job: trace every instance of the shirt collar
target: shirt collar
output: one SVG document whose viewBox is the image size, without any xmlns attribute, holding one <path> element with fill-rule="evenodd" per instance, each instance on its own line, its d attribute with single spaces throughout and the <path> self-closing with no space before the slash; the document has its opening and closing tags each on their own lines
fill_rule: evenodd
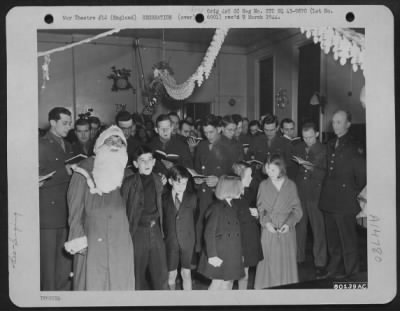
<svg viewBox="0 0 400 311">
<path fill-rule="evenodd" d="M 177 193 L 172 189 L 172 196 L 173 202 L 175 202 L 175 198 Z M 182 194 L 178 194 L 178 199 L 179 197 L 180 202 L 182 202 L 183 196 L 184 193 L 180 193 Z"/>
</svg>

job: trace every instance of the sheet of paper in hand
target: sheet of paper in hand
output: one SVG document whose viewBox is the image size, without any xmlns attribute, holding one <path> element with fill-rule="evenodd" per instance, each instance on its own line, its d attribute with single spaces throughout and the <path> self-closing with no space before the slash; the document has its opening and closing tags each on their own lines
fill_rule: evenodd
<svg viewBox="0 0 400 311">
<path fill-rule="evenodd" d="M 6 19 L 7 69 L 7 123 L 9 292 L 11 301 L 19 307 L 126 306 L 283 305 L 320 304 L 381 304 L 389 302 L 396 295 L 396 187 L 394 71 L 394 19 L 391 10 L 382 5 L 331 5 L 327 4 L 299 5 L 279 5 L 143 6 L 41 6 L 14 7 L 8 11 Z M 368 178 L 368 202 L 367 229 L 351 227 L 351 232 L 356 232 L 359 243 L 353 243 L 338 261 L 346 264 L 346 271 L 332 271 L 324 280 L 316 277 L 317 265 L 332 266 L 332 253 L 321 254 L 322 261 L 313 261 L 312 246 L 305 249 L 306 264 L 300 266 L 291 261 L 290 272 L 299 277 L 286 281 L 279 278 L 288 272 L 284 265 L 274 265 L 265 270 L 251 268 L 248 287 L 258 290 L 207 291 L 210 282 L 194 272 L 192 291 L 130 291 L 121 290 L 95 291 L 43 290 L 43 283 L 55 276 L 55 284 L 62 283 L 60 273 L 52 274 L 40 268 L 57 259 L 43 256 L 50 245 L 40 241 L 41 235 L 63 223 L 65 232 L 69 231 L 66 207 L 60 203 L 67 195 L 70 176 L 63 173 L 53 189 L 38 186 L 38 170 L 50 172 L 64 166 L 45 136 L 38 138 L 38 129 L 50 128 L 62 137 L 67 135 L 67 128 L 76 115 L 88 111 L 106 126 L 115 123 L 115 112 L 125 110 L 143 120 L 155 120 L 160 113 L 176 109 L 194 121 L 211 112 L 220 117 L 231 114 L 240 114 L 250 121 L 263 119 L 269 111 L 277 116 L 272 125 L 291 117 L 299 130 L 310 117 L 323 139 L 333 134 L 331 124 L 335 116 L 341 120 L 348 115 L 344 112 L 335 115 L 337 108 L 351 113 L 350 133 L 363 145 L 366 157 L 358 154 L 359 160 L 354 162 L 343 159 L 339 149 L 328 156 L 345 168 L 352 163 L 363 167 L 351 168 L 351 172 L 364 170 Z M 84 232 L 88 237 L 88 248 L 81 258 L 104 246 L 94 262 L 103 262 L 111 281 L 102 287 L 113 286 L 115 266 L 100 254 L 112 254 L 119 241 L 109 244 L 104 238 L 108 232 L 95 237 Z M 333 188 L 332 197 L 343 199 L 354 194 L 348 201 L 357 209 L 357 195 L 361 189 L 353 189 L 344 181 L 330 189 L 322 189 L 321 198 Z M 49 123 L 49 112 L 56 107 L 64 107 L 70 113 L 57 113 Z M 155 151 L 155 156 L 174 162 L 178 156 Z M 266 135 L 276 130 L 264 123 L 257 135 Z M 106 220 L 111 233 L 120 228 L 114 218 Z M 298 225 L 290 224 L 290 230 L 280 236 L 298 234 Z M 214 161 L 205 147 L 202 161 Z M 273 289 L 261 281 L 278 280 Z M 355 261 L 343 260 L 349 253 L 357 255 Z M 93 260 L 87 260 L 86 271 L 91 271 Z M 291 243 L 290 254 L 296 254 L 295 243 Z M 24 136 L 16 131 L 24 123 Z M 104 221 L 82 217 L 79 221 Z M 208 178 L 193 171 L 194 178 Z M 142 138 L 149 132 L 137 129 Z M 60 214 L 46 214 L 60 208 Z M 241 271 L 234 270 L 232 275 L 242 275 Z M 48 227 L 49 222 L 57 222 L 55 227 Z M 77 274 L 70 269 L 54 268 Z M 21 75 L 25 81 L 21 92 Z M 337 277 L 346 272 L 342 280 Z M 121 202 L 117 192 L 116 201 Z M 278 274 L 270 275 L 267 270 Z"/>
</svg>

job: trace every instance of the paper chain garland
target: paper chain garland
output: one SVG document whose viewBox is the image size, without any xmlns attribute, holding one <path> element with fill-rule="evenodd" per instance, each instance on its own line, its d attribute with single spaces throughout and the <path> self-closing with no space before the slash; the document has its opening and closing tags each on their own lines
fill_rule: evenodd
<svg viewBox="0 0 400 311">
<path fill-rule="evenodd" d="M 322 50 L 327 54 L 332 50 L 334 59 L 339 61 L 342 66 L 346 64 L 347 60 L 350 59 L 353 71 L 356 72 L 359 67 L 364 70 L 365 36 L 352 30 L 341 28 L 328 27 L 308 28 L 301 27 L 300 29 L 301 33 L 305 34 L 308 39 L 312 37 L 315 44 L 319 42 Z"/>
</svg>

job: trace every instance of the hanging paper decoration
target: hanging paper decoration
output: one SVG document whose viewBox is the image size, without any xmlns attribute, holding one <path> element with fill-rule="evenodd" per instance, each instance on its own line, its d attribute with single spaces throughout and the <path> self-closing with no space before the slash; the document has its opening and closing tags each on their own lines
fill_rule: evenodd
<svg viewBox="0 0 400 311">
<path fill-rule="evenodd" d="M 364 68 L 365 36 L 361 34 L 349 29 L 329 27 L 309 28 L 300 27 L 301 33 L 305 33 L 306 37 L 309 38 L 313 37 L 313 40 L 316 45 L 319 41 L 322 50 L 327 54 L 332 51 L 334 60 L 339 61 L 342 66 L 346 64 L 349 59 L 352 66 L 353 71 L 356 72 L 360 66 L 362 71 Z"/>
<path fill-rule="evenodd" d="M 80 45 L 85 44 L 103 37 L 105 37 L 118 32 L 124 28 L 118 28 L 96 35 L 96 36 L 85 39 L 78 42 L 72 43 L 65 46 L 46 51 L 42 52 L 38 52 L 37 56 L 40 57 L 44 56 L 44 62 L 42 66 L 42 72 L 43 78 L 42 89 L 44 89 L 46 84 L 47 83 L 45 82 L 50 80 L 49 71 L 50 55 L 57 52 L 61 52 L 66 50 Z"/>
<path fill-rule="evenodd" d="M 154 68 L 154 81 L 162 83 L 167 93 L 174 99 L 179 100 L 183 100 L 189 97 L 193 93 L 196 83 L 200 87 L 204 80 L 209 78 L 213 65 L 223 43 L 229 29 L 222 28 L 216 30 L 211 43 L 201 63 L 195 72 L 184 82 L 178 85 L 173 77 L 173 73 L 169 66 L 169 68 L 155 65 Z M 161 65 L 166 62 L 160 62 L 159 65 Z"/>
<path fill-rule="evenodd" d="M 42 67 L 42 77 L 43 81 L 42 84 L 42 88 L 43 90 L 46 86 L 46 81 L 48 81 L 50 80 L 49 71 L 49 64 L 51 60 L 50 57 L 50 55 L 45 55 L 44 57 L 44 61 Z"/>
</svg>

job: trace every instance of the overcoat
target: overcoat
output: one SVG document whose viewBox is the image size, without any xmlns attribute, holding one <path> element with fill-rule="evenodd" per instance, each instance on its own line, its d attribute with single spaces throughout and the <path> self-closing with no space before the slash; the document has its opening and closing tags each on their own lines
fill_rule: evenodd
<svg viewBox="0 0 400 311">
<path fill-rule="evenodd" d="M 205 248 L 201 256 L 198 271 L 205 276 L 211 279 L 219 279 L 227 281 L 232 280 L 238 280 L 244 276 L 244 269 L 242 256 L 240 223 L 237 217 L 237 208 L 233 205 L 231 206 L 225 201 L 218 200 L 212 204 L 206 214 L 206 223 L 204 232 Z M 221 267 L 214 267 L 208 263 L 208 258 L 216 256 L 223 260 Z"/>
<path fill-rule="evenodd" d="M 301 219 L 302 215 L 301 203 L 297 194 L 296 186 L 294 182 L 286 178 L 279 191 L 269 178 L 260 183 L 258 194 L 257 205 L 259 212 L 262 229 L 261 240 L 264 258 L 257 266 L 255 280 L 255 289 L 259 289 L 291 283 L 298 282 L 298 274 L 296 258 L 296 237 L 295 224 Z M 275 228 L 280 228 L 286 223 L 289 227 L 289 231 L 285 233 L 274 232 L 274 233 L 269 232 L 265 225 L 270 221 Z"/>
</svg>

